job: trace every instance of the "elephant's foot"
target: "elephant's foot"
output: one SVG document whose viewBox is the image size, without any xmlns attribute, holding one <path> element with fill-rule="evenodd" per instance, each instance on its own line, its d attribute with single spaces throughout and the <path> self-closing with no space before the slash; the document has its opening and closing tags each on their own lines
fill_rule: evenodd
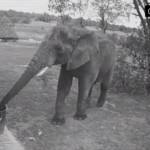
<svg viewBox="0 0 150 150">
<path fill-rule="evenodd" d="M 83 120 L 87 118 L 87 114 L 80 114 L 76 113 L 74 116 L 74 119 L 77 120 Z"/>
<path fill-rule="evenodd" d="M 61 117 L 54 116 L 52 120 L 51 121 L 52 124 L 57 125 L 61 125 L 65 124 L 65 118 L 64 117 L 60 118 Z"/>
<path fill-rule="evenodd" d="M 105 101 L 98 101 L 96 106 L 99 107 L 103 107 L 105 103 Z"/>
</svg>

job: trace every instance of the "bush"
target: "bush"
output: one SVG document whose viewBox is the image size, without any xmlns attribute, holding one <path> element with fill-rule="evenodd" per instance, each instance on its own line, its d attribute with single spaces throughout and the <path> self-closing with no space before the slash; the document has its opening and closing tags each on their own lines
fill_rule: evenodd
<svg viewBox="0 0 150 150">
<path fill-rule="evenodd" d="M 18 23 L 19 23 L 20 19 L 21 18 L 16 17 L 12 17 L 10 20 L 13 24 Z"/>
<path fill-rule="evenodd" d="M 31 19 L 28 17 L 24 18 L 21 20 L 21 23 L 26 24 L 30 24 L 31 23 Z"/>
<path fill-rule="evenodd" d="M 112 41 L 114 41 L 117 45 L 118 43 L 118 35 L 115 33 L 111 33 L 113 34 L 107 34 Z"/>
<path fill-rule="evenodd" d="M 119 36 L 117 44 L 120 46 L 123 46 L 121 47 L 126 48 L 126 42 L 127 38 L 124 36 Z"/>
<path fill-rule="evenodd" d="M 125 45 L 124 43 L 124 48 L 120 46 L 119 48 L 118 46 L 118 51 L 115 69 L 114 70 L 114 77 L 112 81 L 112 85 L 111 90 L 114 92 L 125 92 L 131 94 L 146 94 L 147 92 L 146 87 L 148 75 L 147 62 L 146 56 L 142 54 L 144 54 L 144 46 L 143 42 L 139 37 L 129 36 L 127 39 Z"/>
<path fill-rule="evenodd" d="M 36 19 L 37 21 L 50 22 L 51 20 L 51 18 L 49 14 L 45 13 L 41 15 L 39 15 Z"/>
<path fill-rule="evenodd" d="M 62 16 L 61 17 L 61 22 L 64 24 L 70 23 L 72 19 L 69 15 L 64 15 Z"/>
</svg>

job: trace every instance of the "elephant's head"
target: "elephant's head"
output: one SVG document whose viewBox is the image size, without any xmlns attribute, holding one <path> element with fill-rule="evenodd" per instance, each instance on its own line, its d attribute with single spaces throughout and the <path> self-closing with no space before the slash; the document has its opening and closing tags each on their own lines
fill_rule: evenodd
<svg viewBox="0 0 150 150">
<path fill-rule="evenodd" d="M 13 98 L 38 72 L 42 69 L 47 66 L 50 67 L 53 65 L 60 64 L 66 64 L 68 70 L 75 69 L 81 66 L 90 60 L 90 57 L 93 52 L 98 48 L 95 36 L 94 36 L 93 32 L 83 29 L 78 29 L 69 27 L 65 27 L 64 26 L 60 27 L 55 27 L 47 34 L 42 42 L 39 47 L 39 49 L 35 54 L 29 64 L 25 71 L 20 78 L 16 83 L 6 95 L 0 103 L 0 111 L 9 101 L 9 100 Z"/>
</svg>

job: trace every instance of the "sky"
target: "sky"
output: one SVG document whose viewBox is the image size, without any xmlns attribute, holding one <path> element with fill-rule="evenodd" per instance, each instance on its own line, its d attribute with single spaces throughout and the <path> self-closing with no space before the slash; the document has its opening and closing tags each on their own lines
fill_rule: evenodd
<svg viewBox="0 0 150 150">
<path fill-rule="evenodd" d="M 0 0 L 0 10 L 10 10 L 10 9 L 18 11 L 28 12 L 32 13 L 32 12 L 36 13 L 40 13 L 49 12 L 48 9 L 48 1 L 50 0 Z M 132 17 L 128 20 L 129 19 L 123 19 L 119 20 L 118 24 L 123 25 L 125 25 L 131 27 L 137 27 L 139 24 L 139 19 L 134 17 Z M 84 17 L 89 18 L 93 18 L 92 11 L 89 10 L 86 16 Z"/>
<path fill-rule="evenodd" d="M 8 10 L 10 9 L 20 11 L 27 12 L 31 12 L 40 13 L 47 12 L 48 10 L 48 1 L 50 0 L 0 0 L 0 10 Z"/>
</svg>

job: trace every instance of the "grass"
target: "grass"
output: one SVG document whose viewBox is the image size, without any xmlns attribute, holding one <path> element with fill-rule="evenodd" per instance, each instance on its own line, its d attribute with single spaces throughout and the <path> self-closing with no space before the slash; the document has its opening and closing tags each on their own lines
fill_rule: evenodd
<svg viewBox="0 0 150 150">
<path fill-rule="evenodd" d="M 53 117 L 55 105 L 56 91 L 57 84 L 59 73 L 59 66 L 54 66 L 49 71 L 47 86 L 43 86 L 41 82 L 34 77 L 29 84 L 8 104 L 7 125 L 24 145 L 29 150 L 101 150 L 149 150 L 150 144 L 150 101 L 149 97 L 140 96 L 136 97 L 131 97 L 125 94 L 120 94 L 116 95 L 109 93 L 108 95 L 107 102 L 103 108 L 96 108 L 95 106 L 98 95 L 98 91 L 94 91 L 92 104 L 91 108 L 87 110 L 88 118 L 83 121 L 77 121 L 72 118 L 75 112 L 76 101 L 77 97 L 77 85 L 75 80 L 70 94 L 66 101 L 66 124 L 62 126 L 55 126 L 50 123 L 50 119 Z M 5 94 L 13 85 L 17 80 L 25 69 L 24 65 L 28 64 L 33 55 L 38 48 L 38 44 L 24 43 L 19 42 L 15 43 L 0 43 L 0 98 L 2 98 Z M 30 34 L 35 35 L 44 36 L 43 32 L 35 31 L 33 23 L 32 25 L 27 25 L 22 28 L 18 26 L 18 33 L 23 33 L 21 38 L 27 39 L 29 38 L 26 33 L 30 30 Z M 37 23 L 36 28 L 41 28 L 41 22 L 38 27 Z"/>
</svg>

